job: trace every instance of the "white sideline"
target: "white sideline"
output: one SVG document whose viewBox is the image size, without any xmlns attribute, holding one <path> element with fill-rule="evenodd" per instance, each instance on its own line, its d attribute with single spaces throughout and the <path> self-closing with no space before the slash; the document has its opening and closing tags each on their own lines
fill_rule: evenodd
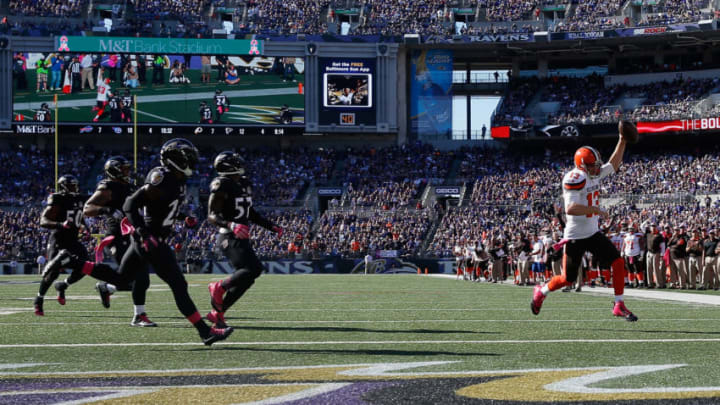
<svg viewBox="0 0 720 405">
<path fill-rule="evenodd" d="M 681 302 L 693 304 L 699 304 L 720 306 L 720 294 L 700 294 L 677 292 L 658 289 L 631 289 L 625 288 L 623 296 L 642 299 L 653 299 L 660 300 Z M 591 295 L 600 295 L 611 296 L 615 294 L 613 288 L 600 287 L 592 288 L 584 286 L 581 293 L 587 293 Z M 433 274 L 428 276 L 439 278 L 455 279 L 456 275 L 440 274 Z M 511 282 L 497 285 L 501 286 L 515 286 Z"/>
</svg>

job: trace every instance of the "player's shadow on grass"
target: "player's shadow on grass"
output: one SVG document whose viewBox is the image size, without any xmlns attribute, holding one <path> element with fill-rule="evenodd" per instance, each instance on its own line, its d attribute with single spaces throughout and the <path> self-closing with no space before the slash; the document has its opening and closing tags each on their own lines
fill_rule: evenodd
<svg viewBox="0 0 720 405">
<path fill-rule="evenodd" d="M 595 332 L 599 331 L 614 332 L 643 333 L 654 334 L 670 334 L 674 333 L 683 334 L 690 334 L 713 335 L 720 335 L 720 331 L 696 331 L 674 330 L 665 329 L 663 330 L 645 330 L 631 329 L 627 330 L 621 329 L 574 329 L 580 331 L 591 331 Z"/>
<path fill-rule="evenodd" d="M 295 331 L 318 332 L 345 332 L 388 333 L 408 333 L 431 334 L 450 334 L 455 333 L 478 334 L 498 334 L 501 332 L 472 331 L 462 330 L 423 329 L 375 329 L 351 327 L 304 327 L 306 326 L 294 327 L 264 326 L 245 326 L 241 325 L 235 326 L 230 322 L 229 325 L 234 327 L 238 330 L 276 331 Z"/>
<path fill-rule="evenodd" d="M 281 349 L 259 348 L 224 346 L 220 345 L 212 348 L 215 350 L 226 350 L 250 352 L 292 353 L 295 354 L 325 354 L 348 355 L 366 355 L 389 356 L 466 356 L 470 355 L 475 356 L 502 356 L 503 354 L 497 353 L 475 352 L 443 351 L 413 350 L 372 349 Z M 206 348 L 191 348 L 186 351 L 204 351 L 209 350 Z"/>
</svg>

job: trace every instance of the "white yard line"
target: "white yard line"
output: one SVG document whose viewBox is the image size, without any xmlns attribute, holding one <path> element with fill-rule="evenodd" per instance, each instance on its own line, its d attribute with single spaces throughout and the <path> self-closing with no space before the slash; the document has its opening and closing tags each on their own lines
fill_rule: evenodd
<svg viewBox="0 0 720 405">
<path fill-rule="evenodd" d="M 176 123 L 179 121 L 172 120 L 164 117 L 149 113 L 143 111 L 137 110 L 137 113 L 140 114 L 148 116 L 164 121 L 172 123 Z"/>
<path fill-rule="evenodd" d="M 214 92 L 199 92 L 197 93 L 187 93 L 180 100 L 178 94 L 167 94 L 147 96 L 138 96 L 138 104 L 141 108 L 143 103 L 149 103 L 171 101 L 185 101 L 206 100 L 210 99 L 214 96 Z M 240 98 L 245 97 L 268 96 L 298 94 L 297 86 L 290 88 L 264 89 L 226 91 L 222 93 L 232 99 L 234 97 Z M 91 107 L 96 105 L 96 96 L 90 98 L 71 100 L 65 100 L 59 99 L 58 104 L 59 108 L 78 107 Z M 41 104 L 49 101 L 40 101 L 36 102 L 25 102 L 14 104 L 14 109 L 29 109 L 34 110 L 39 109 Z"/>
<path fill-rule="evenodd" d="M 240 325 L 272 324 L 277 325 L 312 325 L 319 324 L 323 325 L 358 324 L 416 324 L 439 323 L 559 323 L 587 323 L 618 322 L 617 318 L 597 319 L 569 319 L 565 320 L 551 319 L 520 319 L 516 320 L 502 319 L 434 319 L 412 320 L 286 320 L 233 320 L 229 318 L 228 322 L 231 326 Z M 0 326 L 42 327 L 47 326 L 78 326 L 77 322 L 38 322 L 34 323 L 22 322 L 0 322 Z M 643 318 L 642 323 L 657 322 L 663 323 L 696 321 L 701 322 L 713 322 L 720 321 L 720 318 L 657 318 L 651 319 Z M 129 322 L 83 322 L 83 326 L 127 325 Z M 159 321 L 159 325 L 187 325 L 188 321 Z"/>
<path fill-rule="evenodd" d="M 314 342 L 304 341 L 282 341 L 270 342 L 266 341 L 248 342 L 220 342 L 215 345 L 232 346 L 321 346 L 344 345 L 385 346 L 408 345 L 439 345 L 476 344 L 480 345 L 497 344 L 521 344 L 574 343 L 707 343 L 720 342 L 720 338 L 663 338 L 659 339 L 551 339 L 529 340 L 410 340 L 400 341 L 396 340 L 382 341 L 318 341 Z M 165 346 L 202 346 L 203 342 L 121 342 L 119 343 L 87 343 L 71 344 L 67 343 L 55 344 L 2 344 L 0 348 L 8 349 L 13 348 L 63 348 L 96 347 L 142 347 Z"/>
</svg>

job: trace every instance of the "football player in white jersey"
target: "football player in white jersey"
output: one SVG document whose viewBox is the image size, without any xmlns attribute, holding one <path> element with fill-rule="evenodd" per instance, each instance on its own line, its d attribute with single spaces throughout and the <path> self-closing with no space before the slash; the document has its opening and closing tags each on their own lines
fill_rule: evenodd
<svg viewBox="0 0 720 405">
<path fill-rule="evenodd" d="M 624 238 L 624 254 L 626 262 L 626 266 L 629 271 L 628 276 L 631 287 L 635 288 L 639 287 L 644 280 L 639 261 L 641 254 L 641 241 L 643 234 L 632 229 L 629 226 Z"/>
<path fill-rule="evenodd" d="M 607 237 L 599 231 L 598 222 L 599 218 L 608 218 L 608 213 L 599 206 L 600 194 L 600 181 L 605 177 L 616 172 L 621 164 L 626 144 L 627 143 L 621 132 L 617 145 L 608 163 L 604 165 L 598 151 L 588 146 L 580 147 L 576 152 L 574 158 L 575 167 L 565 175 L 562 182 L 564 206 L 567 217 L 567 222 L 564 232 L 564 238 L 568 240 L 564 247 L 564 269 L 562 275 L 554 277 L 544 285 L 535 287 L 530 309 L 535 315 L 539 314 L 543 301 L 549 293 L 572 284 L 576 280 L 584 253 L 589 250 L 599 261 L 611 263 L 613 286 L 615 294 L 614 316 L 624 317 L 627 321 L 637 321 L 637 317 L 625 307 L 623 296 L 624 290 L 625 264 L 617 249 Z"/>
<path fill-rule="evenodd" d="M 97 113 L 93 119 L 93 122 L 98 122 L 103 115 L 108 102 L 108 96 L 111 96 L 112 94 L 110 83 L 110 79 L 106 78 L 103 82 L 98 83 L 97 88 L 96 107 L 93 108 L 93 111 L 97 111 Z"/>
</svg>

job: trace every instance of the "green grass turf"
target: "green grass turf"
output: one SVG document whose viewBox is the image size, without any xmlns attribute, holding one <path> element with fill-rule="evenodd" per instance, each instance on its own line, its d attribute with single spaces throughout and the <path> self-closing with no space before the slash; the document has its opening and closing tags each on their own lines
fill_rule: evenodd
<svg viewBox="0 0 720 405">
<path fill-rule="evenodd" d="M 634 324 L 611 316 L 611 296 L 556 292 L 547 299 L 539 317 L 529 313 L 531 289 L 504 285 L 480 284 L 418 276 L 326 276 L 263 276 L 227 314 L 228 322 L 237 329 L 227 342 L 287 342 L 275 345 L 158 346 L 146 347 L 70 347 L 26 348 L 2 347 L 2 363 L 46 362 L 56 364 L 25 370 L 76 371 L 293 366 L 424 361 L 459 361 L 423 370 L 442 371 L 679 364 L 688 366 L 606 382 L 606 387 L 675 386 L 716 386 L 720 376 L 717 358 L 720 342 L 593 342 L 597 339 L 719 339 L 720 308 L 654 300 L 627 299 L 627 306 L 641 318 Z M 94 280 L 86 278 L 69 290 L 67 306 L 58 306 L 52 287 L 45 300 L 45 317 L 35 317 L 30 310 L 37 288 L 37 276 L 5 276 L 0 279 L 0 311 L 21 307 L 28 311 L 0 316 L 0 345 L 37 344 L 175 342 L 200 342 L 195 330 L 181 316 L 166 285 L 153 275 L 146 306 L 149 317 L 161 326 L 157 328 L 133 328 L 128 325 L 133 307 L 129 292 L 115 294 L 110 310 L 102 309 L 93 289 Z M 220 277 L 189 275 L 190 293 L 204 315 L 209 309 L 207 283 Z M 349 344 L 318 344 L 331 341 L 356 342 L 411 342 L 398 344 L 365 343 Z M 542 342 L 555 339 L 582 339 L 590 341 L 554 343 Z M 528 343 L 489 343 L 488 341 L 522 340 Z M 482 341 L 477 343 L 453 343 L 458 340 Z M 317 345 L 298 345 L 291 342 L 313 342 Z"/>
<path fill-rule="evenodd" d="M 272 117 L 277 115 L 281 106 L 286 104 L 296 111 L 302 111 L 304 107 L 304 95 L 297 92 L 299 84 L 305 82 L 302 75 L 295 75 L 297 82 L 283 82 L 282 77 L 274 74 L 240 75 L 241 83 L 234 85 L 220 84 L 216 82 L 216 73 L 211 74 L 211 84 L 200 83 L 200 74 L 198 70 L 190 70 L 189 74 L 192 84 L 167 84 L 169 71 L 167 68 L 163 77 L 166 83 L 162 85 L 150 85 L 152 70 L 148 71 L 148 84 L 136 89 L 131 89 L 131 93 L 138 96 L 138 110 L 158 117 L 145 114 L 138 114 L 138 122 L 159 123 L 175 122 L 194 123 L 199 121 L 198 105 L 200 101 L 206 101 L 211 107 L 215 89 L 221 89 L 228 94 L 232 106 L 229 114 L 223 116 L 223 122 L 239 124 L 278 124 Z M 60 122 L 80 121 L 84 122 L 91 121 L 95 114 L 91 109 L 95 105 L 96 91 L 87 89 L 83 92 L 66 95 L 59 91 L 53 92 L 35 93 L 35 71 L 27 71 L 29 90 L 14 91 L 14 115 L 23 114 L 31 118 L 35 115 L 33 109 L 43 102 L 52 103 L 54 94 L 58 94 L 59 109 L 58 118 Z M 86 106 L 62 107 L 65 102 L 87 101 Z M 254 91 L 258 94 L 244 96 L 231 95 L 235 91 Z M 261 95 L 265 90 L 270 91 L 284 90 L 289 94 Z M 147 96 L 165 96 L 163 101 L 145 101 Z M 118 89 L 119 83 L 113 83 L 112 88 L 123 93 L 125 89 Z M 109 121 L 108 116 L 102 121 Z"/>
</svg>

